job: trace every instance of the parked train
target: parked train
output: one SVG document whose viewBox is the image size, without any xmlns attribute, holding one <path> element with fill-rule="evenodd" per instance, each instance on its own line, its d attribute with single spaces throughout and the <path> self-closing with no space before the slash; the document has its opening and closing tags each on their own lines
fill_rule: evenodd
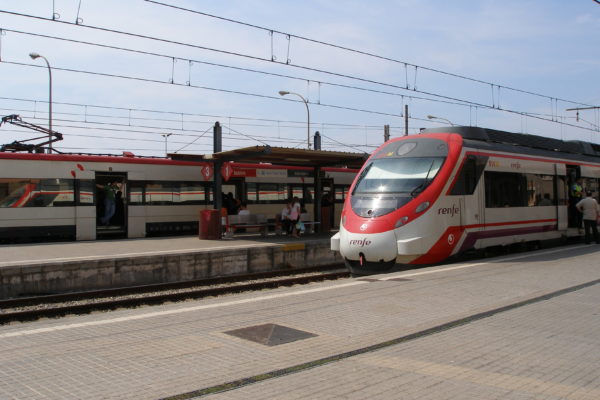
<svg viewBox="0 0 600 400">
<path fill-rule="evenodd" d="M 331 238 L 331 248 L 341 253 L 350 271 L 356 274 L 368 274 L 388 271 L 399 264 L 431 264 L 468 250 L 526 242 L 538 242 L 579 234 L 576 225 L 575 199 L 570 197 L 570 185 L 581 177 L 584 188 L 597 194 L 600 175 L 600 145 L 577 141 L 562 141 L 538 136 L 471 127 L 452 127 L 426 130 L 418 135 L 407 136 L 386 142 L 371 155 L 357 176 L 344 203 L 339 232 Z"/>
<path fill-rule="evenodd" d="M 199 210 L 214 207 L 214 188 L 207 163 L 157 158 L 136 157 L 129 153 L 118 156 L 17 153 L 0 152 L 0 242 L 66 239 L 71 240 L 90 240 L 109 237 L 135 238 L 152 236 L 198 234 Z M 296 196 L 304 203 L 308 212 L 312 212 L 314 200 L 313 168 L 254 164 L 231 163 L 231 176 L 222 186 L 222 191 L 246 202 L 252 213 L 262 213 L 272 220 L 290 198 Z M 324 192 L 333 194 L 335 212 L 331 220 L 338 221 L 342 204 L 357 170 L 341 168 L 322 168 L 321 184 Z M 103 191 L 96 187 L 115 181 L 121 189 L 117 194 L 116 211 L 107 227 L 99 223 L 103 210 Z"/>
</svg>

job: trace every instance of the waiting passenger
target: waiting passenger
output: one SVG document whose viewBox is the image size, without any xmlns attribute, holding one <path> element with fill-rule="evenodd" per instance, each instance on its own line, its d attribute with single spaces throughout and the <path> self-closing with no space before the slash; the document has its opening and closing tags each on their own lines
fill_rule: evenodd
<svg viewBox="0 0 600 400">
<path fill-rule="evenodd" d="M 300 202 L 298 197 L 294 197 L 292 202 L 290 214 L 290 218 L 292 221 L 292 236 L 297 237 L 299 237 L 297 226 L 296 226 L 300 219 L 301 213 L 301 207 Z"/>
<path fill-rule="evenodd" d="M 292 226 L 293 220 L 292 222 L 291 215 L 292 203 L 288 202 L 281 212 L 281 216 L 282 230 L 288 235 L 292 233 Z"/>
<path fill-rule="evenodd" d="M 238 214 L 239 215 L 250 215 L 250 211 L 247 208 L 247 204 L 246 202 L 242 202 L 239 209 Z"/>
<path fill-rule="evenodd" d="M 597 202 L 592 196 L 592 192 L 588 191 L 586 193 L 586 197 L 578 202 L 576 205 L 577 210 L 583 214 L 583 219 L 585 231 L 585 243 L 590 245 L 590 229 L 593 233 L 595 242 L 600 245 L 600 238 L 598 233 L 597 224 L 597 220 L 600 213 L 600 207 Z"/>
</svg>

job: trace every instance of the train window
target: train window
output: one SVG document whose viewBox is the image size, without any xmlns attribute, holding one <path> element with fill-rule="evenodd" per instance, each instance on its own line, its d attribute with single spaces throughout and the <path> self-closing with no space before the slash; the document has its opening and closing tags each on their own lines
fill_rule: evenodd
<svg viewBox="0 0 600 400">
<path fill-rule="evenodd" d="M 528 201 L 528 206 L 551 206 L 556 204 L 554 193 L 554 177 L 549 175 L 526 174 L 527 179 Z"/>
<path fill-rule="evenodd" d="M 342 185 L 336 185 L 335 188 L 335 202 L 338 203 L 343 203 L 348 195 L 349 190 L 349 186 L 345 185 L 341 186 Z"/>
<path fill-rule="evenodd" d="M 543 206 L 564 205 L 566 201 L 565 177 L 559 177 L 557 184 L 557 189 L 555 193 L 555 177 L 552 175 L 530 174 L 511 173 L 486 171 L 485 175 L 486 195 L 486 207 L 490 208 L 509 207 L 532 207 Z"/>
<path fill-rule="evenodd" d="M 79 180 L 78 205 L 94 205 L 94 192 L 95 194 L 94 185 L 95 181 L 91 180 Z"/>
<path fill-rule="evenodd" d="M 68 179 L 52 178 L 54 179 L 4 179 L 0 180 L 0 207 L 14 208 L 27 207 L 46 207 L 69 206 L 74 206 L 74 180 Z"/>
<path fill-rule="evenodd" d="M 129 181 L 129 205 L 142 205 L 144 198 L 144 182 L 134 181 Z"/>
<path fill-rule="evenodd" d="M 510 173 L 485 171 L 485 206 L 488 208 L 513 207 L 526 207 L 528 198 L 527 187 L 527 182 L 525 176 L 517 173 Z"/>
<path fill-rule="evenodd" d="M 287 201 L 288 189 L 287 184 L 267 183 L 247 183 L 247 196 L 248 202 L 255 203 L 284 203 Z"/>
<path fill-rule="evenodd" d="M 151 183 L 147 183 L 145 189 L 145 204 L 160 205 L 165 205 L 173 203 L 173 192 L 174 190 L 172 182 L 153 182 Z"/>
<path fill-rule="evenodd" d="M 206 191 L 205 187 L 201 184 L 194 183 L 190 183 L 182 182 L 179 191 L 178 202 L 181 204 L 204 204 L 206 197 Z"/>
<path fill-rule="evenodd" d="M 454 185 L 452 188 L 451 195 L 472 195 L 474 192 L 486 165 L 489 157 L 469 155 L 466 159 L 461 169 Z"/>
<path fill-rule="evenodd" d="M 377 159 L 372 162 L 363 172 L 356 184 L 354 191 L 356 193 L 382 194 L 389 193 L 409 193 L 413 196 L 424 190 L 435 177 L 440 169 L 445 159 L 441 157 L 421 157 L 419 158 L 399 158 Z"/>
<path fill-rule="evenodd" d="M 194 182 L 183 182 L 169 181 L 167 182 L 134 182 L 130 182 L 130 204 L 167 205 L 200 204 L 206 204 L 207 187 L 203 184 Z"/>
<path fill-rule="evenodd" d="M 259 201 L 264 202 L 272 202 L 278 200 L 278 184 L 260 184 L 258 194 Z"/>
<path fill-rule="evenodd" d="M 247 183 L 247 201 L 251 203 L 254 203 L 258 201 L 258 191 L 257 184 L 255 183 Z"/>
</svg>

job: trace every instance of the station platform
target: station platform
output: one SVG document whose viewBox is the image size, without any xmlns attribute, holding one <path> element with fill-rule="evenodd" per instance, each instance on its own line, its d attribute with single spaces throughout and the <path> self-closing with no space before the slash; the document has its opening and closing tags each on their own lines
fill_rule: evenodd
<svg viewBox="0 0 600 400">
<path fill-rule="evenodd" d="M 241 399 L 515 399 L 590 399 L 600 399 L 600 261 L 600 246 L 579 244 L 485 259 L 467 261 L 363 278 L 352 278 L 147 307 L 0 326 L 0 398 L 5 399 Z"/>
<path fill-rule="evenodd" d="M 57 293 L 190 280 L 247 273 L 298 268 L 343 262 L 338 254 L 330 250 L 330 234 L 311 234 L 297 238 L 271 234 L 265 237 L 251 233 L 220 240 L 201 240 L 196 236 L 108 240 L 8 245 L 0 245 L 0 299 L 28 295 Z"/>
</svg>

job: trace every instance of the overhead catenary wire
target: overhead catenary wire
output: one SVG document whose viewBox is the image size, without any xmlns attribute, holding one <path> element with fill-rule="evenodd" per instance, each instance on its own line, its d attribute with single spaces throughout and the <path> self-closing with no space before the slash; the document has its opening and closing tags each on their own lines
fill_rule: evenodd
<svg viewBox="0 0 600 400">
<path fill-rule="evenodd" d="M 405 97 L 418 100 L 443 102 L 464 106 L 497 109 L 495 99 L 491 105 L 472 103 L 467 100 L 458 99 L 454 102 L 446 100 L 442 100 L 439 94 L 411 90 L 411 91 L 438 97 L 434 99 L 385 91 L 311 79 L 311 81 L 321 84 L 336 86 L 357 90 L 363 90 L 371 92 Z M 244 57 L 252 58 L 262 61 L 274 61 L 266 58 L 248 55 L 181 42 L 174 41 L 105 28 L 74 24 L 53 19 L 51 22 L 58 22 L 81 27 L 103 30 L 108 32 L 126 35 L 130 35 L 145 39 L 162 41 L 168 43 L 194 47 L 207 50 Z M 295 35 L 290 35 L 296 38 L 363 54 L 426 70 L 443 73 L 445 72 L 400 61 L 348 48 Z M 68 39 L 36 34 L 28 32 L 13 30 L 14 33 L 38 35 L 49 39 L 66 40 L 88 45 L 97 45 L 124 51 L 131 51 L 164 58 L 174 58 L 169 55 L 149 52 L 133 49 L 120 48 L 96 43 L 79 41 Z M 511 112 L 522 116 L 526 116 L 552 122 L 581 129 L 592 130 L 573 124 L 565 124 L 557 119 L 553 109 L 552 114 L 528 113 L 517 110 L 507 110 L 501 109 L 501 111 Z M 153 83 L 166 83 L 184 86 L 191 86 L 161 80 L 145 79 L 133 76 L 128 76 L 63 68 L 62 71 L 88 73 L 124 79 L 138 80 Z M 222 64 L 204 62 L 199 60 L 192 61 L 222 68 L 230 68 L 254 73 L 258 73 L 291 79 L 308 80 L 307 78 L 272 73 Z M 256 93 L 252 93 L 191 85 L 195 88 L 244 95 L 275 99 L 282 101 L 298 101 L 290 99 L 283 99 L 273 96 L 267 96 Z M 551 102 L 562 101 L 572 104 L 585 105 L 583 103 L 566 100 L 494 84 L 476 79 L 471 79 L 475 82 L 493 85 L 500 88 L 513 90 L 550 99 Z M 322 106 L 337 108 L 353 111 L 368 112 L 395 117 L 403 117 L 402 113 L 381 113 L 374 110 L 365 110 L 333 104 L 326 104 L 310 103 Z M 290 66 L 350 79 L 361 80 L 361 78 L 337 73 L 333 71 L 326 71 L 303 66 L 291 65 Z M 386 83 L 369 80 L 362 80 L 370 84 L 383 85 L 403 90 L 406 88 L 396 85 L 390 85 Z M 17 13 L 7 12 L 5 13 L 51 21 L 46 18 Z M 467 79 L 471 78 L 448 73 L 452 76 Z M 40 66 L 28 64 L 19 64 L 33 66 L 40 68 Z M 256 26 L 256 28 L 267 30 L 266 28 Z M 221 18 L 212 15 L 206 15 L 215 18 Z M 180 57 L 176 59 L 189 60 Z M 236 23 L 241 21 L 229 20 Z M 416 120 L 420 119 L 411 117 L 410 118 Z M 158 4 L 161 2 L 152 2 Z M 4 29 L 8 32 L 12 31 Z"/>
<path fill-rule="evenodd" d="M 53 67 L 53 70 L 78 73 L 131 80 L 150 83 L 174 85 L 184 87 L 214 91 L 232 94 L 242 95 L 275 100 L 285 101 L 300 102 L 299 100 L 291 99 L 281 99 L 275 96 L 241 91 L 203 86 L 185 84 L 169 81 L 116 74 L 107 73 L 95 71 L 89 71 L 69 68 Z M 310 103 L 308 104 L 324 107 L 364 113 L 403 118 L 403 114 L 384 112 L 324 103 Z M 496 110 L 519 115 L 525 115 L 532 118 L 555 123 L 560 125 L 569 126 L 584 130 L 594 131 L 596 130 L 556 120 L 554 117 L 548 118 L 535 114 L 531 114 L 521 111 L 506 109 L 498 109 Z M 0 60 L 0 63 L 38 68 L 42 68 L 42 66 L 26 63 L 12 61 Z M 476 103 L 468 103 L 475 107 L 494 109 L 488 105 Z"/>
<path fill-rule="evenodd" d="M 469 81 L 481 84 L 495 86 L 495 87 L 522 93 L 525 94 L 547 98 L 557 100 L 568 103 L 577 104 L 581 103 L 554 97 L 486 81 L 438 69 L 415 64 L 405 61 L 383 56 L 368 52 L 347 47 L 331 43 L 268 28 L 228 18 L 218 16 L 200 11 L 190 9 L 154 0 L 144 0 L 146 2 L 178 10 L 196 14 L 229 22 L 269 32 L 277 33 L 291 38 L 295 38 L 306 41 L 338 49 L 371 57 L 415 68 Z M 599 0 L 592 0 L 598 2 Z"/>
<path fill-rule="evenodd" d="M 219 49 L 178 41 L 166 39 L 108 28 L 91 25 L 84 25 L 28 14 L 4 10 L 0 10 L 1 13 L 35 19 L 92 29 L 149 40 L 178 45 L 252 59 L 265 62 L 273 63 L 273 59 Z M 373 57 L 384 60 L 414 67 L 420 69 L 429 71 L 482 84 L 530 95 L 571 104 L 590 106 L 580 102 L 546 95 L 485 81 L 431 68 L 405 62 L 337 45 L 293 35 L 282 33 L 283 34 L 325 45 Z M 290 63 L 282 64 L 288 66 L 350 79 L 353 79 L 374 84 L 382 84 L 400 89 L 407 89 L 398 85 L 385 84 L 372 80 L 353 76 Z M 462 101 L 462 100 L 433 93 L 419 91 L 413 88 L 413 91 L 452 100 Z M 155 3 L 204 15 L 205 13 L 195 11 L 158 2 L 153 2 Z M 478 105 L 482 107 L 497 108 L 495 104 L 489 105 L 479 104 L 467 101 L 469 104 Z M 272 31 L 271 29 L 256 26 L 256 28 L 268 31 Z M 231 22 L 241 23 L 241 22 L 233 20 L 229 20 Z M 217 17 L 224 20 L 229 19 Z M 209 14 L 205 15 L 215 17 Z"/>
</svg>

